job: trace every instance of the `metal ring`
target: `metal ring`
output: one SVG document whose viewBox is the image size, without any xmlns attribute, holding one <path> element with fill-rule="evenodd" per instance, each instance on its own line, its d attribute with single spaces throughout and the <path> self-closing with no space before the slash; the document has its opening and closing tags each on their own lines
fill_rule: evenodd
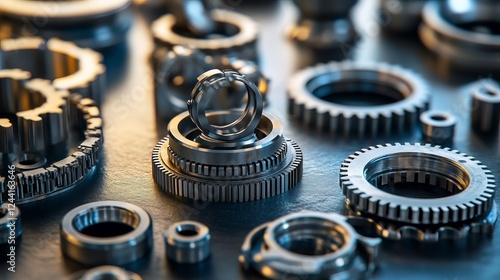
<svg viewBox="0 0 500 280">
<path fill-rule="evenodd" d="M 214 139 L 224 141 L 231 141 L 243 139 L 253 135 L 262 115 L 263 106 L 261 93 L 255 85 L 236 72 L 231 70 L 220 71 L 222 70 L 213 69 L 206 72 L 200 76 L 192 94 L 192 99 L 188 101 L 188 109 L 192 120 L 205 136 Z M 209 101 L 213 95 L 217 94 L 220 89 L 224 87 L 229 87 L 232 82 L 240 82 L 244 84 L 247 89 L 248 96 L 248 100 L 242 115 L 236 120 L 226 125 L 211 125 L 208 119 L 206 109 Z"/>
<path fill-rule="evenodd" d="M 500 122 L 500 86 L 496 83 L 490 80 L 491 81 L 482 81 L 480 86 L 474 89 L 472 96 L 472 107 L 471 114 L 472 112 L 471 120 L 472 126 L 477 132 L 486 133 L 498 131 Z"/>
<path fill-rule="evenodd" d="M 203 0 L 198 0 L 194 1 L 190 0 L 173 0 L 168 2 L 171 12 L 175 15 L 176 19 L 176 25 L 185 27 L 195 34 L 200 35 L 204 35 L 209 34 L 214 32 L 216 28 L 216 22 L 211 18 L 210 11 L 213 7 L 211 1 Z"/>
<path fill-rule="evenodd" d="M 85 204 L 75 208 L 66 214 L 62 220 L 60 229 L 61 243 L 62 250 L 66 256 L 78 262 L 88 265 L 123 265 L 137 260 L 147 255 L 151 250 L 153 242 L 152 222 L 148 213 L 141 208 L 129 203 L 114 201 L 103 201 Z"/>
<path fill-rule="evenodd" d="M 378 249 L 381 239 L 377 237 L 373 238 L 361 235 L 348 222 L 346 217 L 333 213 L 325 213 L 309 211 L 303 211 L 284 216 L 256 228 L 249 233 L 243 243 L 239 260 L 243 267 L 248 270 L 252 268 L 263 276 L 270 279 L 283 279 L 287 276 L 295 276 L 301 279 L 337 279 L 336 275 L 341 279 L 363 279 L 370 276 L 374 271 L 377 265 Z"/>
<path fill-rule="evenodd" d="M 100 266 L 87 270 L 82 276 L 77 278 L 79 280 L 102 280 L 106 279 L 117 280 L 142 280 L 142 277 L 135 273 L 127 271 L 119 267 L 113 266 Z"/>
<path fill-rule="evenodd" d="M 424 112 L 420 116 L 420 120 L 422 124 L 422 133 L 425 138 L 431 141 L 436 144 L 442 144 L 453 140 L 455 127 L 456 123 L 456 118 L 451 114 L 445 111 L 437 110 L 432 110 Z"/>
<path fill-rule="evenodd" d="M 19 208 L 13 204 L 9 203 L 3 203 L 0 207 L 0 244 L 4 244 L 8 243 L 11 244 L 8 239 L 17 238 L 22 234 L 22 227 L 21 212 Z M 12 229 L 12 227 L 13 226 L 16 228 Z"/>
<path fill-rule="evenodd" d="M 210 254 L 210 243 L 211 237 L 208 227 L 201 223 L 193 221 L 184 221 L 175 223 L 168 227 L 164 235 L 167 257 L 172 260 L 179 263 L 196 263 L 205 260 Z"/>
</svg>

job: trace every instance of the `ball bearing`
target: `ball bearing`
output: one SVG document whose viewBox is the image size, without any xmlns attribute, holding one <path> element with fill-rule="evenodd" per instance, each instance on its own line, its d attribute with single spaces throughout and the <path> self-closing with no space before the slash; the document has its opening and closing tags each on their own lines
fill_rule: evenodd
<svg viewBox="0 0 500 280">
<path fill-rule="evenodd" d="M 184 221 L 175 223 L 168 227 L 168 228 L 164 234 L 164 238 L 166 246 L 167 257 L 172 260 L 178 263 L 197 263 L 202 261 L 209 257 L 210 253 L 210 248 L 211 236 L 208 227 L 198 222 L 190 221 Z"/>
</svg>

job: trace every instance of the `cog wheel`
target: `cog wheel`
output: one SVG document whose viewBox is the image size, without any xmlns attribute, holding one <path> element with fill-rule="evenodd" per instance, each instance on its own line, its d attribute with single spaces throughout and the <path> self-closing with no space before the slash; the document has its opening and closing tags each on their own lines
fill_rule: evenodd
<svg viewBox="0 0 500 280">
<path fill-rule="evenodd" d="M 396 143 L 367 148 L 355 153 L 347 158 L 341 166 L 340 175 L 340 185 L 345 196 L 347 204 L 355 211 L 393 222 L 398 222 L 414 225 L 448 225 L 454 223 L 466 223 L 476 219 L 484 218 L 492 211 L 495 188 L 494 176 L 482 163 L 472 157 L 454 150 L 437 146 L 414 144 L 407 143 L 403 145 Z"/>
<path fill-rule="evenodd" d="M 289 113 L 305 124 L 346 136 L 353 135 L 362 136 L 367 135 L 374 136 L 382 133 L 386 135 L 392 132 L 401 132 L 409 129 L 418 124 L 418 116 L 429 107 L 429 88 L 421 77 L 411 71 L 400 67 L 383 63 L 372 63 L 345 61 L 343 62 L 333 62 L 304 69 L 293 76 L 290 80 L 288 89 L 289 105 Z M 370 103 L 359 103 L 361 99 Z"/>
</svg>

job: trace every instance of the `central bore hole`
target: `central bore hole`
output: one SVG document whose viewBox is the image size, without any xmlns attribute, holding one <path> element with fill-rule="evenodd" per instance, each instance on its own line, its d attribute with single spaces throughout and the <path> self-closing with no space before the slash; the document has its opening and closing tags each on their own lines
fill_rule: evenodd
<svg viewBox="0 0 500 280">
<path fill-rule="evenodd" d="M 183 224 L 176 227 L 176 231 L 179 235 L 187 237 L 190 237 L 198 235 L 199 231 L 199 230 L 197 226 L 193 224 Z"/>
<path fill-rule="evenodd" d="M 431 118 L 430 119 L 434 120 L 435 121 L 443 121 L 447 120 L 447 117 L 442 115 L 433 115 L 429 117 Z"/>
<path fill-rule="evenodd" d="M 314 78 L 309 81 L 306 86 L 311 93 L 318 98 L 325 101 L 341 105 L 350 106 L 377 106 L 391 104 L 402 100 L 411 95 L 412 89 L 407 83 L 392 76 L 380 76 L 380 74 L 374 71 L 362 70 L 350 70 L 348 71 L 328 73 Z"/>
<path fill-rule="evenodd" d="M 297 254 L 309 256 L 313 256 L 324 255 L 336 252 L 348 241 L 343 238 L 346 235 L 342 228 L 336 224 L 330 221 L 318 218 L 310 217 L 306 217 L 289 220 L 279 225 L 274 231 L 276 242 L 284 249 Z"/>
<path fill-rule="evenodd" d="M 106 272 L 95 276 L 92 280 L 120 280 L 122 279 L 119 274 L 118 276 L 116 273 L 110 272 Z"/>
<path fill-rule="evenodd" d="M 467 171 L 456 162 L 449 159 L 429 154 L 415 153 L 400 153 L 374 159 L 365 167 L 364 174 L 366 180 L 376 187 L 384 191 L 395 195 L 413 198 L 438 198 L 450 196 L 461 192 L 469 186 L 471 178 Z"/>
<path fill-rule="evenodd" d="M 197 39 L 203 39 L 208 40 L 213 39 L 226 38 L 234 36 L 240 32 L 240 29 L 235 25 L 225 22 L 217 22 L 215 31 L 213 33 L 204 35 L 202 33 L 201 35 L 192 33 L 190 30 L 182 26 L 174 25 L 172 29 L 173 32 L 181 36 Z"/>
<path fill-rule="evenodd" d="M 140 221 L 139 216 L 135 213 L 126 209 L 112 206 L 102 206 L 94 208 L 79 213 L 73 220 L 73 225 L 77 231 L 85 235 L 99 238 L 116 237 L 126 234 L 134 230 L 138 226 Z"/>
</svg>

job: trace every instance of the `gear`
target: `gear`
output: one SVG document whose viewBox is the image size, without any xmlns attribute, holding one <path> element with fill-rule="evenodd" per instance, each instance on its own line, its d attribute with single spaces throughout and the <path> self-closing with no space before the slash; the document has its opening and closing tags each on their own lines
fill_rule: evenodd
<svg viewBox="0 0 500 280">
<path fill-rule="evenodd" d="M 188 103 L 189 111 L 175 117 L 169 124 L 169 136 L 160 141 L 153 151 L 153 176 L 158 186 L 167 192 L 190 198 L 218 202 L 240 202 L 261 199 L 282 193 L 298 184 L 302 175 L 302 152 L 296 143 L 283 137 L 283 129 L 279 121 L 272 116 L 262 113 L 262 100 L 256 86 L 241 75 L 233 71 L 210 70 L 199 77 L 199 81 L 193 91 L 193 97 Z M 247 106 L 244 110 L 205 112 L 208 100 L 221 89 L 228 87 L 235 81 L 244 83 L 249 93 Z"/>
<path fill-rule="evenodd" d="M 160 51 L 163 47 L 169 50 L 176 45 L 180 45 L 201 51 L 208 55 L 212 56 L 216 60 L 220 59 L 224 55 L 237 57 L 242 59 L 257 60 L 257 49 L 256 45 L 258 34 L 258 26 L 256 22 L 250 18 L 241 14 L 224 10 L 215 9 L 210 12 L 212 19 L 216 22 L 217 36 L 210 34 L 201 37 L 194 34 L 189 34 L 188 30 L 181 30 L 181 32 L 175 28 L 177 21 L 176 17 L 171 14 L 164 15 L 152 23 L 152 31 L 157 47 L 156 51 Z"/>
<path fill-rule="evenodd" d="M 16 99 L 7 97 L 6 100 L 24 100 L 28 104 L 33 105 L 40 101 L 45 99 L 45 103 L 36 108 L 17 113 L 18 127 L 6 125 L 12 125 L 10 121 L 3 119 L 4 127 L 10 127 L 5 135 L 14 135 L 8 131 L 19 130 L 19 144 L 15 145 L 14 137 L 9 137 L 7 148 L 2 154 L 5 160 L 11 161 L 11 155 L 21 154 L 12 161 L 19 173 L 16 174 L 16 205 L 43 199 L 69 189 L 86 178 L 96 165 L 102 148 L 102 121 L 97 105 L 90 99 L 83 98 L 77 94 L 70 95 L 65 91 L 54 90 L 49 81 L 37 79 L 20 83 L 27 88 L 16 87 L 21 80 L 12 79 L 11 85 L 14 85 L 6 95 L 15 95 Z M 68 125 L 82 132 L 85 138 L 69 156 L 58 151 L 49 153 L 54 146 L 68 141 Z M 8 190 L 5 186 L 6 179 L 0 176 L 0 201 L 7 201 L 9 194 Z M 23 71 L 17 70 L 2 70 L 3 75 L 16 73 L 23 78 L 27 77 Z M 1 113 L 12 114 L 16 111 L 15 103 L 2 103 L 2 106 L 14 108 L 14 112 L 7 110 Z M 39 95 L 29 94 L 37 91 Z M 20 149 L 17 153 L 15 148 Z M 45 144 L 41 147 L 39 143 Z"/>
<path fill-rule="evenodd" d="M 381 133 L 400 132 L 413 127 L 418 121 L 418 116 L 429 107 L 429 90 L 423 79 L 409 70 L 383 63 L 346 62 L 333 62 L 304 69 L 291 78 L 288 89 L 289 103 L 289 112 L 303 122 L 321 129 L 325 129 L 348 136 L 352 134 L 360 136 Z M 359 99 L 371 100 L 371 104 L 359 104 Z"/>
<path fill-rule="evenodd" d="M 364 149 L 348 157 L 342 165 L 340 175 L 340 184 L 348 204 L 356 211 L 393 222 L 403 223 L 413 225 L 437 225 L 444 226 L 456 223 L 467 223 L 475 219 L 481 219 L 489 215 L 492 210 L 495 187 L 494 177 L 487 168 L 474 158 L 454 150 L 437 146 L 414 144 L 402 144 L 397 143 L 376 146 Z"/>
<path fill-rule="evenodd" d="M 132 0 L 109 0 L 105 1 L 95 0 L 73 1 L 40 1 L 18 0 L 4 0 L 0 2 L 1 23 L 0 28 L 5 31 L 4 38 L 34 36 L 39 36 L 45 38 L 60 38 L 64 40 L 75 42 L 79 46 L 94 48 L 105 48 L 123 42 L 126 34 L 131 25 L 132 19 L 131 14 L 128 9 Z"/>
<path fill-rule="evenodd" d="M 0 69 L 20 69 L 29 71 L 34 78 L 40 78 L 51 80 L 54 87 L 58 90 L 67 90 L 72 93 L 76 93 L 94 100 L 99 104 L 101 96 L 103 96 L 106 90 L 105 77 L 105 67 L 102 63 L 102 55 L 90 49 L 83 49 L 79 47 L 74 43 L 62 41 L 58 39 L 51 39 L 47 41 L 37 37 L 26 37 L 28 38 L 10 39 L 2 40 L 0 44 Z"/>
</svg>

